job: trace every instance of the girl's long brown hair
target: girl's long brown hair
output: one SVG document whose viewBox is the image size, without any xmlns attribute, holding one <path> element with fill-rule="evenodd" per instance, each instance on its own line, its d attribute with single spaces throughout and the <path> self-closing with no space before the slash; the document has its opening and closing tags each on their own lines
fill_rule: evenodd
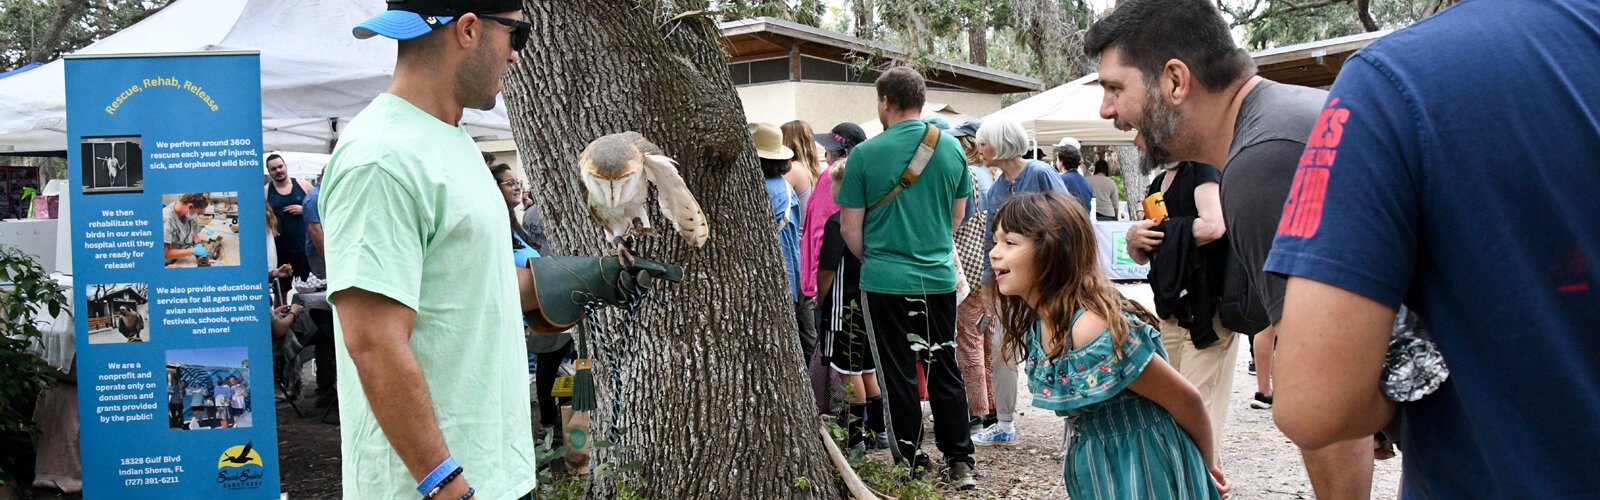
<svg viewBox="0 0 1600 500">
<path fill-rule="evenodd" d="M 1100 266 L 1096 236 L 1088 215 L 1079 203 L 1059 192 L 1017 194 L 1011 197 L 996 213 L 992 222 L 994 231 L 1030 238 L 1034 243 L 1034 267 L 1037 271 L 1038 310 L 1033 310 L 1022 296 L 1001 296 L 997 286 L 988 286 L 990 299 L 996 306 L 1003 331 L 1002 352 L 1015 353 L 1013 359 L 1024 359 L 1026 355 L 1025 337 L 1035 319 L 1043 319 L 1051 328 L 1041 332 L 1041 339 L 1051 339 L 1054 345 L 1047 354 L 1050 359 L 1058 358 L 1070 343 L 1072 315 L 1080 307 L 1104 319 L 1112 332 L 1114 356 L 1120 357 L 1133 324 L 1121 312 L 1130 312 L 1149 325 L 1155 321 L 1152 315 L 1141 306 L 1125 298 L 1117 291 Z"/>
<path fill-rule="evenodd" d="M 780 127 L 783 133 L 783 143 L 794 152 L 795 156 L 793 160 L 802 163 L 810 174 L 813 185 L 820 176 L 820 167 L 817 152 L 817 147 L 811 127 L 805 121 L 796 120 L 785 123 Z"/>
</svg>

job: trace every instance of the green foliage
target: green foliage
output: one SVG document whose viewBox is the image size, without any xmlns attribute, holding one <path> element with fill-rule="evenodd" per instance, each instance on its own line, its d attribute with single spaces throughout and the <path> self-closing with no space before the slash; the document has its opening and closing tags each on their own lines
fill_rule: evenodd
<svg viewBox="0 0 1600 500">
<path fill-rule="evenodd" d="M 1244 45 L 1251 51 L 1357 34 L 1367 31 L 1361 20 L 1358 2 L 1354 0 L 1309 0 L 1294 2 L 1279 0 L 1230 0 L 1219 3 L 1226 17 L 1233 19 L 1232 25 L 1245 28 Z M 1375 29 L 1398 29 L 1454 5 L 1459 0 L 1372 0 L 1368 3 L 1367 14 L 1373 22 Z"/>
<path fill-rule="evenodd" d="M 168 4 L 173 0 L 100 0 L 91 2 L 86 0 L 7 0 L 0 3 L 0 71 L 14 69 L 32 62 L 44 62 L 58 58 L 63 54 L 80 49 L 149 16 Z M 52 37 L 50 28 L 62 15 L 71 15 L 57 37 Z"/>
<path fill-rule="evenodd" d="M 52 379 L 51 368 L 39 358 L 26 351 L 44 336 L 36 322 L 53 319 L 69 308 L 63 287 L 49 278 L 43 268 L 29 255 L 12 246 L 0 245 L 0 282 L 12 283 L 12 288 L 0 293 L 0 326 L 4 327 L 0 335 L 0 433 L 22 432 L 28 430 L 27 416 L 31 411 L 31 403 Z"/>
<path fill-rule="evenodd" d="M 711 0 L 705 5 L 720 12 L 726 20 L 733 20 L 760 17 L 771 17 L 816 27 L 820 27 L 828 7 L 826 0 Z"/>
<path fill-rule="evenodd" d="M 596 476 L 613 485 L 615 498 L 631 500 L 645 498 L 630 480 L 644 466 L 643 462 L 636 460 L 620 464 L 606 462 L 593 465 L 588 475 L 571 475 L 565 473 L 563 460 L 570 448 L 564 445 L 556 448 L 553 444 L 555 433 L 546 435 L 536 446 L 536 472 L 538 487 L 536 497 L 541 499 L 576 500 L 587 497 L 589 481 Z M 597 456 L 600 450 L 612 450 L 612 455 L 629 452 L 635 449 L 632 445 L 620 445 L 605 439 L 596 439 L 591 450 L 591 458 Z M 591 428 L 598 428 L 602 417 L 597 414 L 591 419 Z M 646 483 L 641 479 L 635 479 L 641 487 Z M 626 430 L 618 429 L 618 435 L 624 434 Z"/>
</svg>

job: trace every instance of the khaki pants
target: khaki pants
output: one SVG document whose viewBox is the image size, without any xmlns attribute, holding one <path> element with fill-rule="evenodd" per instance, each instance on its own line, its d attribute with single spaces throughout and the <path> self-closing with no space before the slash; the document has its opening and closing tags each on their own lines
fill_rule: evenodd
<svg viewBox="0 0 1600 500">
<path fill-rule="evenodd" d="M 1222 326 L 1219 318 L 1213 318 L 1213 326 L 1219 337 L 1218 341 L 1204 349 L 1197 349 L 1191 340 L 1188 330 L 1178 325 L 1176 319 L 1162 319 L 1159 326 L 1162 336 L 1162 341 L 1168 353 L 1168 361 L 1184 378 L 1197 387 L 1203 400 L 1212 424 L 1213 449 L 1220 459 L 1223 430 L 1226 423 L 1238 351 L 1235 340 L 1237 335 Z"/>
</svg>

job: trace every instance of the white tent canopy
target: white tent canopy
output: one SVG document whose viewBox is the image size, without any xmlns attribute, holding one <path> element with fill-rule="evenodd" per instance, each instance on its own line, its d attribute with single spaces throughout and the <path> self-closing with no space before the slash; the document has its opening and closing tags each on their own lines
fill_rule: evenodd
<svg viewBox="0 0 1600 500">
<path fill-rule="evenodd" d="M 1105 93 L 1098 83 L 1098 73 L 1091 73 L 1083 77 L 1046 91 L 985 116 L 984 120 L 1008 119 L 1018 122 L 1041 146 L 1054 144 L 1064 137 L 1075 137 L 1082 145 L 1131 145 L 1135 133 L 1116 130 L 1111 121 L 1099 117 L 1099 110 Z"/>
<path fill-rule="evenodd" d="M 351 36 L 351 28 L 385 8 L 379 1 L 319 0 L 177 0 L 153 16 L 76 52 L 80 54 L 186 53 L 212 51 L 259 50 L 261 54 L 263 141 L 266 150 L 328 152 L 343 125 L 389 85 L 395 60 L 396 42 L 382 37 L 360 41 Z M 0 81 L 0 153 L 65 151 L 66 145 L 65 88 L 63 62 L 59 60 Z M 512 137 L 503 101 L 492 111 L 468 110 L 462 121 L 478 140 L 504 140 Z"/>
</svg>

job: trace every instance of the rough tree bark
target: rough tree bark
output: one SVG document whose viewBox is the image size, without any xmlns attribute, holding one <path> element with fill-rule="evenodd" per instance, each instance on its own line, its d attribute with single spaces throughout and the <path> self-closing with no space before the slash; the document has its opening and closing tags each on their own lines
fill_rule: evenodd
<svg viewBox="0 0 1600 500">
<path fill-rule="evenodd" d="M 987 66 L 988 38 L 988 26 L 981 23 L 976 23 L 968 28 L 969 63 L 981 66 Z"/>
<path fill-rule="evenodd" d="M 644 134 L 679 162 L 679 170 L 708 217 L 712 234 L 705 248 L 694 249 L 680 242 L 657 212 L 652 221 L 661 237 L 647 239 L 635 248 L 639 254 L 683 266 L 685 281 L 658 289 L 657 297 L 665 302 L 641 308 L 628 336 L 602 334 L 596 338 L 598 403 L 595 437 L 608 437 L 613 426 L 624 431 L 618 447 L 599 451 L 598 462 L 622 465 L 637 461 L 644 467 L 627 481 L 649 498 L 834 498 L 838 495 L 817 429 L 816 409 L 801 359 L 769 202 L 712 19 L 695 15 L 674 19 L 680 8 L 669 2 L 605 1 L 559 2 L 524 0 L 526 15 L 535 25 L 525 56 L 507 75 L 505 94 L 520 154 L 538 195 L 554 254 L 598 254 L 612 249 L 583 205 L 575 158 L 591 139 L 628 129 Z M 610 496 L 614 485 L 592 478 L 590 497 Z M 621 318 L 607 312 L 603 332 L 617 333 Z"/>
<path fill-rule="evenodd" d="M 1144 199 L 1146 190 L 1150 181 L 1149 173 L 1144 171 L 1141 167 L 1140 162 L 1141 157 L 1138 148 L 1134 146 L 1116 146 L 1115 151 L 1125 190 L 1124 199 L 1130 202 L 1131 209 L 1135 211 L 1140 210 L 1140 202 Z"/>
</svg>

